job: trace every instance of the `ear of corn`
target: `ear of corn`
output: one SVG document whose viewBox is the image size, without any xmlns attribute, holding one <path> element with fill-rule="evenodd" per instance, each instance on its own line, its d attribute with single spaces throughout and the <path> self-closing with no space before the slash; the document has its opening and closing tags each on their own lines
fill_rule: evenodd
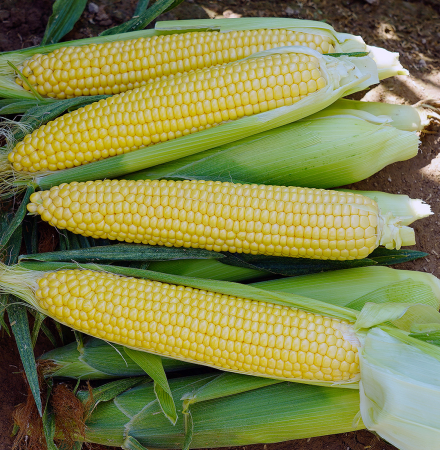
<svg viewBox="0 0 440 450">
<path fill-rule="evenodd" d="M 326 188 L 353 183 L 369 177 L 387 165 L 397 161 L 412 158 L 417 154 L 419 141 L 415 133 L 394 128 L 395 118 L 399 118 L 398 126 L 412 128 L 417 118 L 420 124 L 420 117 L 416 109 L 405 105 L 382 105 L 387 108 L 380 109 L 379 105 L 371 105 L 366 102 L 339 100 L 319 113 L 293 123 L 192 155 L 128 175 L 127 179 L 176 178 L 213 179 L 223 181 L 270 183 Z M 390 124 L 385 123 L 392 120 Z"/>
<path fill-rule="evenodd" d="M 422 283 L 430 287 L 435 295 L 432 299 L 426 299 L 428 304 L 434 308 L 438 309 L 440 298 L 440 281 L 435 277 L 428 273 L 404 270 L 399 270 L 383 267 L 374 266 L 370 267 L 349 269 L 337 271 L 254 283 L 253 286 L 267 290 L 288 292 L 301 295 L 341 306 L 350 306 L 357 310 L 362 309 L 363 305 L 355 300 L 384 289 L 395 289 L 396 283 L 409 280 Z M 54 366 L 49 376 L 78 378 L 101 379 L 123 376 L 140 376 L 143 372 L 139 367 L 121 357 L 121 348 L 115 343 L 113 347 L 101 339 L 89 338 L 79 354 L 75 343 L 53 350 L 43 355 L 40 360 L 53 362 Z M 168 372 L 174 370 L 180 370 L 187 367 L 177 360 L 163 359 L 164 368 Z M 381 296 L 377 295 L 374 300 L 378 303 L 387 301 L 386 295 Z M 156 262 L 150 266 L 151 270 L 158 270 Z"/>
<path fill-rule="evenodd" d="M 400 221 L 389 213 L 382 217 L 376 203 L 369 198 L 357 194 L 282 186 L 248 185 L 216 182 L 194 181 L 105 181 L 64 184 L 51 190 L 33 193 L 27 208 L 30 213 L 39 215 L 53 226 L 95 238 L 102 238 L 154 245 L 202 248 L 209 250 L 281 256 L 342 260 L 363 259 L 379 245 L 391 248 L 414 244 L 414 231 L 410 228 L 400 226 Z"/>
<path fill-rule="evenodd" d="M 230 396 L 226 396 L 206 401 L 196 399 L 191 406 L 191 414 L 194 425 L 193 437 L 190 448 L 213 447 L 259 443 L 267 443 L 339 432 L 362 428 L 362 424 L 353 425 L 353 418 L 359 405 L 357 391 L 347 390 L 336 392 L 330 388 L 302 387 L 281 383 Z M 154 405 L 150 411 L 141 414 L 141 404 L 133 405 L 136 394 L 140 399 L 150 398 L 151 387 L 145 384 L 125 393 L 108 403 L 99 405 L 90 419 L 88 426 L 87 440 L 98 443 L 104 441 L 104 436 L 107 432 L 110 445 L 123 445 L 124 439 L 122 431 L 128 421 L 127 417 L 123 418 L 122 407 L 118 407 L 120 400 L 130 407 L 130 415 L 133 419 L 133 424 L 128 427 L 128 435 L 136 436 L 137 440 L 147 447 L 181 448 L 185 434 L 184 421 L 181 416 L 174 428 L 163 422 L 162 414 L 156 414 L 161 411 Z M 185 396 L 192 396 L 209 383 L 216 383 L 215 379 L 209 378 L 205 381 L 199 376 L 194 378 L 170 380 L 170 385 L 177 403 Z M 330 408 L 338 409 L 338 414 L 330 414 Z M 142 427 L 141 420 L 148 425 Z M 220 379 L 218 384 L 221 389 Z"/>
<path fill-rule="evenodd" d="M 80 331 L 140 350 L 226 370 L 272 378 L 319 384 L 338 382 L 349 385 L 359 379 L 357 360 L 359 341 L 353 326 L 358 314 L 364 324 L 369 321 L 373 327 L 397 318 L 395 309 L 400 311 L 402 304 L 392 305 L 390 301 L 403 301 L 406 296 L 415 297 L 406 309 L 417 308 L 420 303 L 435 302 L 431 288 L 421 283 L 407 282 L 387 291 L 385 309 L 371 301 L 375 296 L 370 296 L 360 314 L 350 308 L 333 305 L 313 299 L 283 292 L 268 291 L 232 283 L 200 280 L 132 269 L 131 273 L 151 274 L 150 280 L 123 277 L 104 272 L 66 268 L 55 272 L 30 271 L 19 267 L 8 269 L 5 265 L 0 281 L 3 292 L 13 293 L 31 304 L 40 311 Z M 152 280 L 183 280 L 194 288 L 153 281 Z M 424 312 L 431 317 L 436 310 L 426 304 Z M 405 311 L 398 313 L 416 322 L 422 316 L 408 316 Z M 204 290 L 204 286 L 209 286 L 216 291 Z M 376 316 L 371 315 L 372 307 L 376 308 Z M 333 319 L 326 315 L 329 310 Z"/>
<path fill-rule="evenodd" d="M 350 337 L 352 343 L 355 337 L 362 342 L 361 350 L 362 368 L 360 386 L 360 406 L 362 417 L 371 429 L 375 430 L 392 443 L 401 444 L 401 437 L 410 425 L 412 435 L 417 434 L 416 442 L 424 442 L 424 448 L 435 450 L 439 431 L 436 420 L 438 391 L 438 366 L 440 362 L 440 350 L 433 345 L 416 339 L 408 335 L 408 329 L 431 329 L 440 325 L 440 314 L 425 303 L 427 298 L 432 298 L 432 291 L 430 287 L 421 288 L 421 283 L 407 282 L 394 289 L 383 306 L 370 302 L 363 307 L 354 326 L 357 331 Z M 136 441 L 156 443 L 158 434 L 164 434 L 153 429 L 161 423 L 162 417 L 150 418 L 151 408 L 144 408 L 146 402 L 154 401 L 155 397 L 147 398 L 147 392 L 138 392 L 134 400 L 129 400 L 127 393 L 118 398 L 117 406 L 125 411 L 121 414 L 108 403 L 101 405 L 87 431 L 88 441 L 99 442 L 105 435 L 106 443 L 125 446 L 125 439 L 130 439 L 132 428 L 136 434 Z M 94 272 L 66 269 L 53 273 L 36 272 L 32 274 L 17 268 L 8 268 L 1 275 L 2 288 L 41 308 L 35 298 L 41 289 L 52 290 L 57 288 L 53 282 L 57 280 L 66 284 L 65 294 L 47 293 L 55 299 L 65 296 L 66 300 L 71 300 L 67 278 L 70 274 L 76 278 L 78 272 L 87 279 Z M 191 395 L 185 395 L 175 383 L 170 385 L 175 398 L 186 399 L 182 413 L 187 414 L 189 408 L 193 419 L 198 406 L 198 400 L 216 401 L 223 396 L 220 386 L 205 389 L 199 379 L 194 379 L 194 385 L 187 378 L 185 388 L 190 383 Z M 237 394 L 247 389 L 246 382 L 240 383 L 229 380 L 226 384 L 229 394 Z M 285 435 L 266 433 L 251 436 L 261 442 L 286 439 Z M 230 401 L 225 409 L 215 407 L 216 425 L 220 417 L 232 410 Z M 113 284 L 94 284 L 84 284 L 77 289 L 98 288 L 102 292 Z M 177 440 L 166 441 L 169 447 L 180 445 L 184 437 L 181 433 Z M 91 311 L 86 301 L 92 302 L 93 297 L 81 298 L 86 314 Z M 304 303 L 305 298 L 291 296 L 291 307 L 296 303 Z M 304 419 L 306 412 L 295 403 L 294 411 Z M 130 289 L 138 285 L 138 280 L 129 277 Z M 317 426 L 309 431 L 301 428 L 302 433 L 319 433 Z M 271 291 L 265 291 L 270 299 L 281 294 Z M 316 308 L 321 303 L 309 298 L 307 301 Z M 249 415 L 245 419 L 249 427 L 255 419 Z M 254 292 L 251 297 L 255 296 L 255 287 L 237 288 Z M 322 401 L 323 387 L 315 386 Z M 96 276 L 109 280 L 109 275 L 102 272 Z M 145 441 L 138 425 L 149 436 Z M 417 448 L 411 443 L 404 449 L 413 450 Z M 339 307 L 349 315 L 355 311 Z M 229 418 L 237 418 L 237 407 Z M 247 405 L 247 411 L 255 411 L 256 407 Z M 276 409 L 282 411 L 281 403 L 276 402 Z M 40 283 L 46 284 L 46 280 L 53 283 L 39 288 Z M 276 397 L 273 390 L 270 396 L 272 403 Z M 228 400 L 235 399 L 238 395 L 229 395 Z M 289 418 L 289 424 L 296 423 L 295 419 Z M 402 303 L 411 297 L 412 303 Z M 321 416 L 319 422 L 321 426 L 325 421 Z M 228 424 L 228 435 L 231 436 L 231 428 Z M 197 441 L 191 444 L 196 447 L 200 446 Z M 268 304 L 258 303 L 259 307 L 264 307 Z M 341 417 L 332 411 L 332 417 Z M 141 295 L 135 295 L 137 299 L 143 300 Z M 402 410 L 405 421 L 400 420 Z M 196 398 L 200 387 L 200 399 Z M 288 410 L 292 412 L 291 401 Z M 325 410 L 330 411 L 327 402 Z M 338 392 L 337 398 L 344 396 Z M 191 429 L 196 422 L 191 421 Z M 112 421 L 107 419 L 111 413 Z M 263 418 L 267 423 L 267 414 Z M 229 441 L 227 445 L 237 443 Z M 264 396 L 259 392 L 259 399 Z M 348 333 L 348 327 L 343 332 Z"/>
<path fill-rule="evenodd" d="M 215 385 L 218 391 L 223 388 L 223 376 L 197 376 L 168 380 L 178 409 L 188 407 L 187 402 L 182 403 L 182 398 L 191 398 L 190 411 L 194 428 L 190 448 L 215 447 L 275 442 L 350 431 L 363 428 L 362 423 L 353 424 L 353 419 L 359 409 L 359 395 L 357 391 L 348 389 L 341 390 L 288 383 L 279 383 L 231 395 L 222 395 L 217 398 L 204 400 L 201 395 L 203 390 Z M 181 448 L 185 437 L 185 415 L 180 415 L 174 428 L 161 413 L 159 405 L 155 402 L 142 413 L 142 410 L 150 399 L 154 402 L 154 393 L 151 383 L 138 386 L 118 396 L 113 400 L 98 405 L 87 423 L 86 441 L 121 447 L 128 436 L 132 436 L 147 448 Z M 242 386 L 244 391 L 248 384 L 248 377 L 242 376 L 236 381 Z"/>
<path fill-rule="evenodd" d="M 118 35 L 93 38 L 7 53 L 0 55 L 0 95 L 7 97 L 34 98 L 27 83 L 17 76 L 7 62 L 15 64 L 28 82 L 40 95 L 62 99 L 80 95 L 114 94 L 138 87 L 153 80 L 175 74 L 238 60 L 262 50 L 290 45 L 303 45 L 323 53 L 369 52 L 376 61 L 381 77 L 407 73 L 398 62 L 398 56 L 385 50 L 366 46 L 360 37 L 337 32 L 329 25 L 319 22 L 291 19 L 246 19 L 232 20 L 228 19 L 217 21 L 214 28 L 212 21 L 200 20 L 182 21 L 177 25 L 172 22 L 158 22 L 155 30 L 146 30 Z"/>
</svg>

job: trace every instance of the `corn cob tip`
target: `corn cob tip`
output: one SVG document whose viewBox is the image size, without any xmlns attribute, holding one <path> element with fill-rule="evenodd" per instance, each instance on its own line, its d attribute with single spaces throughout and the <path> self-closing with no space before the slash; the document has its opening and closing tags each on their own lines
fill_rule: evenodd
<svg viewBox="0 0 440 450">
<path fill-rule="evenodd" d="M 381 224 L 380 229 L 381 231 L 378 235 L 378 243 L 388 249 L 399 249 L 403 246 L 410 246 L 415 245 L 415 233 L 413 228 L 401 225 L 402 218 L 393 216 L 391 212 L 389 212 L 384 215 L 379 214 L 379 219 Z"/>
</svg>

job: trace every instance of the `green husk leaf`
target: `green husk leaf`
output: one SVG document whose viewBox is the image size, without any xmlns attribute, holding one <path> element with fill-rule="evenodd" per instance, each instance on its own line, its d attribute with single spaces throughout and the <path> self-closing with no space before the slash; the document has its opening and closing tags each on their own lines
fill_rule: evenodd
<svg viewBox="0 0 440 450">
<path fill-rule="evenodd" d="M 139 377 L 135 378 L 126 378 L 110 382 L 103 385 L 92 390 L 93 405 L 90 410 L 93 410 L 100 402 L 107 402 L 112 400 L 123 392 L 137 385 L 146 381 L 148 379 L 145 377 Z M 90 399 L 90 395 L 88 391 L 78 391 L 77 396 L 83 403 L 87 403 Z"/>
<path fill-rule="evenodd" d="M 58 345 L 54 335 L 53 334 L 47 326 L 43 323 L 41 323 L 41 330 L 46 336 L 54 347 L 55 347 Z"/>
<path fill-rule="evenodd" d="M 408 294 L 408 303 L 404 295 L 399 296 L 400 302 L 384 303 L 379 305 L 374 303 L 366 303 L 361 312 L 355 324 L 355 330 L 369 329 L 381 324 L 390 322 L 398 328 L 409 332 L 413 324 L 419 324 L 423 323 L 430 324 L 435 323 L 440 324 L 440 315 L 433 307 L 422 303 L 424 299 L 420 298 L 420 303 L 411 303 L 411 296 Z M 418 286 L 422 291 L 429 288 L 425 286 Z"/>
<path fill-rule="evenodd" d="M 166 375 L 162 363 L 161 359 L 159 356 L 144 352 L 137 351 L 129 348 L 124 348 L 125 353 L 143 369 L 154 381 L 154 389 L 158 401 L 164 414 L 174 426 L 177 420 L 177 413 L 176 409 Z"/>
<path fill-rule="evenodd" d="M 149 0 L 138 0 L 135 10 L 133 14 L 133 17 L 136 17 L 145 12 L 149 5 Z"/>
<path fill-rule="evenodd" d="M 52 389 L 52 381 L 48 379 L 47 399 L 44 412 L 42 417 L 43 429 L 44 434 L 47 447 L 47 450 L 58 450 L 58 447 L 55 445 L 54 440 L 56 430 L 55 427 L 55 418 L 52 407 L 50 403 L 50 397 Z"/>
<path fill-rule="evenodd" d="M 54 44 L 61 40 L 73 27 L 83 12 L 87 3 L 87 0 L 56 0 L 53 6 L 53 13 L 50 17 L 41 44 L 43 46 L 50 44 Z"/>
<path fill-rule="evenodd" d="M 274 257 L 268 257 L 263 255 L 237 254 L 229 254 L 223 253 L 228 256 L 220 261 L 223 263 L 256 270 L 263 270 L 275 274 L 289 276 L 304 275 L 326 271 L 378 265 L 390 265 L 412 260 L 427 256 L 427 254 L 422 252 L 404 249 L 396 250 L 389 250 L 385 248 L 378 248 L 371 253 L 368 258 L 357 260 L 341 261 L 317 260 L 302 258 Z"/>
<path fill-rule="evenodd" d="M 45 100 L 41 101 L 37 99 L 33 100 L 2 99 L 1 99 L 0 102 L 0 115 L 4 115 L 25 113 L 27 111 L 31 108 L 42 105 L 40 104 L 52 103 L 52 101 L 47 101 Z"/>
<path fill-rule="evenodd" d="M 5 315 L 6 309 L 8 305 L 9 299 L 8 301 L 9 297 L 8 295 L 0 295 L 0 330 L 5 330 L 9 337 L 10 336 L 11 336 L 9 328 L 5 320 Z"/>
<path fill-rule="evenodd" d="M 363 118 L 350 116 L 332 114 L 330 109 L 328 115 L 318 118 L 313 116 L 193 155 L 131 174 L 125 178 L 132 179 L 165 178 L 182 179 L 205 179 L 234 182 L 300 186 L 304 187 L 327 188 L 356 182 L 369 177 L 387 165 L 397 161 L 408 159 L 415 156 L 418 150 L 418 136 L 414 133 L 398 130 L 387 124 L 373 123 Z"/>
<path fill-rule="evenodd" d="M 352 309 L 362 310 L 367 303 L 378 303 L 377 298 L 385 299 L 384 302 L 399 303 L 423 303 L 435 309 L 438 309 L 440 300 L 434 293 L 431 286 L 425 282 L 416 280 L 409 278 L 404 280 L 389 284 L 360 297 L 346 305 Z"/>
<path fill-rule="evenodd" d="M 414 332 L 409 334 L 410 337 L 417 339 L 433 345 L 440 346 L 440 331 L 433 331 L 435 332 L 416 333 Z"/>
<path fill-rule="evenodd" d="M 125 440 L 121 447 L 125 450 L 147 450 L 146 447 L 142 446 L 133 436 L 128 436 Z"/>
<path fill-rule="evenodd" d="M 440 281 L 430 273 L 407 270 L 400 270 L 382 266 L 372 266 L 368 267 L 348 269 L 272 280 L 255 283 L 253 285 L 262 289 L 288 292 L 292 292 L 342 306 L 349 306 L 354 309 L 360 310 L 367 301 L 378 302 L 382 300 L 377 296 L 369 298 L 368 295 L 373 292 L 402 281 L 409 280 L 424 284 L 430 287 L 437 300 L 440 301 Z M 392 297 L 385 295 L 386 301 L 390 301 Z M 364 298 L 363 302 L 355 302 L 360 298 Z"/>
<path fill-rule="evenodd" d="M 399 448 L 415 450 L 421 448 L 432 450 L 436 449 L 440 436 L 440 416 L 438 406 L 440 395 L 439 373 L 440 369 L 440 348 L 410 337 L 400 330 L 389 327 L 371 329 L 367 334 L 360 356 L 362 379 L 360 386 L 360 402 L 362 418 L 368 429 L 378 432 L 380 436 Z"/>
<path fill-rule="evenodd" d="M 57 366 L 49 376 L 60 377 L 90 379 L 101 379 L 144 375 L 144 370 L 139 367 L 133 360 L 124 356 L 124 347 L 118 344 L 111 344 L 96 338 L 89 337 L 84 344 L 80 352 L 77 347 L 75 342 L 59 348 L 56 348 L 41 356 L 40 359 L 53 361 Z M 177 360 L 166 358 L 162 358 L 162 363 L 166 372 L 186 371 L 194 369 L 194 365 Z"/>
<path fill-rule="evenodd" d="M 199 278 L 205 278 L 228 281 L 241 282 L 248 282 L 266 278 L 271 276 L 268 272 L 230 265 L 221 263 L 221 259 L 217 260 L 212 259 L 208 260 L 193 260 L 158 261 L 156 262 L 151 262 L 147 268 L 150 270 L 160 272 Z"/>
<path fill-rule="evenodd" d="M 111 28 L 106 30 L 99 35 L 103 36 L 123 33 L 140 30 L 144 28 L 150 24 L 154 19 L 167 10 L 178 5 L 174 5 L 175 3 L 179 3 L 174 0 L 157 0 L 152 6 L 130 20 L 120 25 Z"/>
<path fill-rule="evenodd" d="M 211 381 L 192 392 L 181 397 L 184 402 L 186 408 L 192 404 L 202 402 L 240 393 L 245 392 L 278 383 L 283 381 L 258 377 L 251 377 L 244 375 L 233 373 L 224 372 L 222 373 Z"/>
<path fill-rule="evenodd" d="M 35 190 L 33 186 L 28 186 L 22 201 L 14 217 L 10 222 L 7 228 L 3 232 L 0 238 L 0 249 L 6 246 L 16 230 L 20 227 L 23 220 L 27 212 L 26 207 L 29 201 L 30 197 Z"/>
<path fill-rule="evenodd" d="M 182 450 L 189 450 L 193 438 L 194 432 L 194 424 L 190 408 L 184 412 L 184 433 L 185 431 L 183 446 L 182 445 Z"/>
<path fill-rule="evenodd" d="M 76 261 L 80 262 L 91 261 L 156 261 L 186 259 L 220 259 L 225 257 L 222 254 L 201 249 L 174 248 L 136 244 L 118 244 L 114 245 L 90 247 L 89 248 L 77 247 L 78 249 L 59 252 L 51 252 L 32 255 L 21 255 L 19 260 L 26 259 L 45 261 Z"/>
<path fill-rule="evenodd" d="M 45 315 L 38 312 L 38 313 L 35 314 L 35 319 L 31 337 L 32 343 L 32 348 L 34 348 L 36 343 L 41 326 L 46 316 Z"/>
<path fill-rule="evenodd" d="M 14 335 L 22 363 L 25 370 L 26 376 L 40 416 L 42 416 L 42 404 L 40 396 L 40 390 L 35 360 L 29 327 L 26 307 L 19 304 L 13 304 L 8 306 L 8 315 L 12 331 Z"/>
</svg>

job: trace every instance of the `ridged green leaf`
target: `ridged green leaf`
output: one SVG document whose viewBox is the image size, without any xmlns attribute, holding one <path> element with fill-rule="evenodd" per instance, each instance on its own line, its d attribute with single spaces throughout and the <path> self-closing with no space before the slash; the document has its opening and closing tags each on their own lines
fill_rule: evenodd
<svg viewBox="0 0 440 450">
<path fill-rule="evenodd" d="M 136 17 L 134 17 L 130 20 L 122 24 L 112 28 L 108 29 L 101 33 L 101 36 L 112 35 L 122 33 L 130 32 L 140 30 L 144 28 L 154 20 L 159 15 L 172 7 L 174 3 L 181 3 L 174 0 L 157 0 L 152 6 L 141 13 Z"/>
<path fill-rule="evenodd" d="M 124 347 L 125 354 L 138 364 L 154 381 L 154 390 L 158 401 L 165 416 L 169 419 L 172 424 L 175 424 L 177 420 L 177 413 L 176 409 L 166 375 L 163 367 L 161 358 L 159 356 L 144 352 L 139 351 Z"/>
<path fill-rule="evenodd" d="M 87 3 L 87 0 L 56 0 L 53 6 L 53 13 L 49 19 L 41 44 L 42 46 L 56 43 L 71 30 L 81 15 Z"/>
</svg>

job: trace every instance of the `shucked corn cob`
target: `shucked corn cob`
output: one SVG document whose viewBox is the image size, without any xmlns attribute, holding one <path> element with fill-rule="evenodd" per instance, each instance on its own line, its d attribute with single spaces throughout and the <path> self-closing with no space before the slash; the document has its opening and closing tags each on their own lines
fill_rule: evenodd
<svg viewBox="0 0 440 450">
<path fill-rule="evenodd" d="M 357 350 L 350 326 L 347 322 L 296 309 L 185 287 L 79 269 L 44 273 L 37 281 L 35 296 L 41 309 L 57 320 L 85 333 L 135 348 L 179 359 L 207 364 L 222 369 L 257 375 L 274 376 L 289 379 L 320 380 L 328 381 L 355 380 L 359 373 Z"/>
<path fill-rule="evenodd" d="M 37 54 L 25 61 L 19 69 L 40 95 L 62 99 L 80 96 L 106 94 L 115 94 L 136 88 L 166 76 L 186 73 L 195 70 L 236 61 L 261 51 L 284 46 L 303 45 L 322 53 L 330 53 L 334 51 L 332 38 L 324 35 L 299 32 L 283 29 L 258 29 L 227 32 L 209 31 L 166 35 L 79 46 L 61 47 L 48 54 Z M 18 76 L 15 81 L 27 90 L 31 89 Z"/>
<path fill-rule="evenodd" d="M 392 217 L 391 212 L 382 217 L 375 200 L 349 192 L 341 192 L 291 187 L 239 184 L 192 180 L 188 181 L 146 180 L 138 181 L 106 180 L 66 184 L 32 194 L 27 208 L 30 213 L 41 215 L 42 219 L 59 228 L 92 237 L 155 245 L 202 248 L 210 250 L 282 256 L 343 260 L 364 258 L 380 244 L 391 248 L 414 244 L 414 231 L 408 227 L 401 227 L 399 219 Z"/>
<path fill-rule="evenodd" d="M 16 171 L 33 172 L 64 169 L 132 151 L 142 147 L 184 136 L 225 122 L 271 110 L 286 105 L 291 105 L 308 95 L 325 87 L 327 83 L 320 70 L 318 60 L 313 56 L 303 54 L 289 53 L 271 55 L 234 63 L 224 67 L 202 69 L 188 75 L 178 76 L 168 80 L 156 82 L 120 95 L 105 99 L 64 115 L 36 130 L 15 146 L 8 158 Z"/>
</svg>

